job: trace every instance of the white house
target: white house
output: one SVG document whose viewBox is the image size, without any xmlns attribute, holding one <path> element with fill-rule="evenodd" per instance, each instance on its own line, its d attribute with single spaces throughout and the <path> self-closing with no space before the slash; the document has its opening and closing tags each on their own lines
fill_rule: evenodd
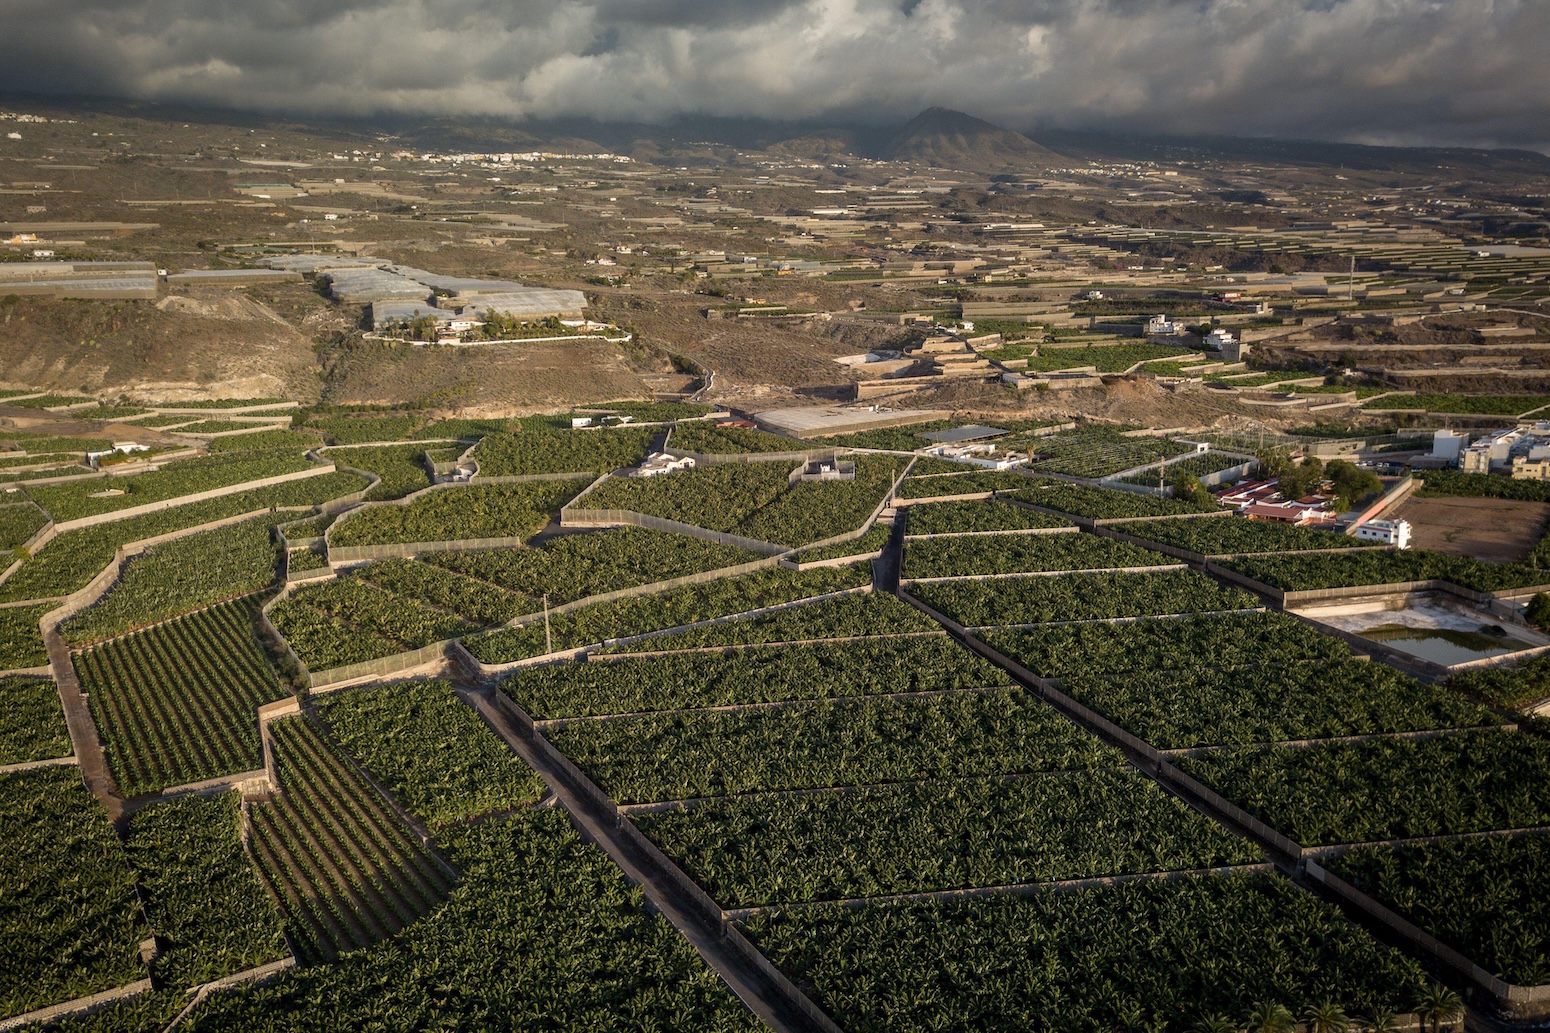
<svg viewBox="0 0 1550 1033">
<path fill-rule="evenodd" d="M 1352 536 L 1358 539 L 1393 546 L 1398 549 L 1405 549 L 1409 547 L 1412 526 L 1406 520 L 1384 520 L 1378 519 L 1368 521 L 1356 527 Z"/>
</svg>

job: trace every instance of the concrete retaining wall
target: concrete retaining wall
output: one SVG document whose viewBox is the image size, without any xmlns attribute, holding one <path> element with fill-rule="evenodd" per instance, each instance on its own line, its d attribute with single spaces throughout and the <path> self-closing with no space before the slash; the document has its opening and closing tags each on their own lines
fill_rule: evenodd
<svg viewBox="0 0 1550 1033">
<path fill-rule="evenodd" d="M 288 474 L 250 481 L 146 504 L 58 523 L 54 529 L 56 534 L 159 512 L 189 504 L 328 474 L 335 472 L 335 467 L 330 464 Z"/>
</svg>

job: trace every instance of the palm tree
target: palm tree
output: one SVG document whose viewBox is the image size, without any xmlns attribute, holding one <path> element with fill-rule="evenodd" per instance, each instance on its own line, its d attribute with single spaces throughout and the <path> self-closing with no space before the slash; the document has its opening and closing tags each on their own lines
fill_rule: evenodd
<svg viewBox="0 0 1550 1033">
<path fill-rule="evenodd" d="M 1293 1014 L 1283 1005 L 1278 1002 L 1261 1002 L 1248 1015 L 1247 1028 L 1253 1033 L 1294 1033 L 1296 1023 Z"/>
<path fill-rule="evenodd" d="M 1350 1027 L 1350 1020 L 1341 1006 L 1326 1000 L 1309 1011 L 1306 1021 L 1309 1033 L 1347 1033 Z"/>
<path fill-rule="evenodd" d="M 1422 994 L 1416 1009 L 1418 1015 L 1423 1022 L 1430 1021 L 1432 1033 L 1439 1033 L 1443 1023 L 1451 1024 L 1463 1014 L 1464 1008 L 1463 1002 L 1456 992 L 1440 983 L 1435 983 Z"/>
<path fill-rule="evenodd" d="M 1200 1017 L 1192 1028 L 1193 1033 L 1238 1033 L 1238 1027 L 1231 1019 L 1219 1013 Z"/>
<path fill-rule="evenodd" d="M 1380 1006 L 1372 1009 L 1368 1017 L 1363 1024 L 1369 1033 L 1397 1033 L 1398 1027 L 1392 1010 Z"/>
</svg>

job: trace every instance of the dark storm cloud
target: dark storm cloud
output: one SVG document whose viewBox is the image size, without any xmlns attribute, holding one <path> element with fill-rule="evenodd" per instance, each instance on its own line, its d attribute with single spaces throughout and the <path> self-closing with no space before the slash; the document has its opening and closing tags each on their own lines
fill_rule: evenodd
<svg viewBox="0 0 1550 1033">
<path fill-rule="evenodd" d="M 359 115 L 386 112 L 661 119 L 681 114 L 894 120 L 933 104 L 961 108 L 1012 127 L 1103 124 L 1166 131 L 1299 135 L 1381 142 L 1491 143 L 1543 147 L 1550 143 L 1550 2 L 1535 0 L 551 0 L 0 0 L 7 45 L 0 88 L 89 92 L 260 109 Z"/>
</svg>

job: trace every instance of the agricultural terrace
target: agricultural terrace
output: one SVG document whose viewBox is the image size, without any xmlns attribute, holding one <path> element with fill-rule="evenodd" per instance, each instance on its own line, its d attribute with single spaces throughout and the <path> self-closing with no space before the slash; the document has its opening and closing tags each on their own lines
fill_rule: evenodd
<svg viewBox="0 0 1550 1033">
<path fill-rule="evenodd" d="M 1174 478 L 1183 475 L 1201 478 L 1243 465 L 1247 461 L 1243 457 L 1214 452 L 1189 456 L 1158 467 L 1147 469 L 1123 478 L 1123 482 L 1150 487 L 1158 487 L 1160 479 L 1164 486 Z"/>
<path fill-rule="evenodd" d="M 781 461 L 710 465 L 652 478 L 613 477 L 599 484 L 583 498 L 576 508 L 588 510 L 627 510 L 778 545 L 796 547 L 860 529 L 873 514 L 907 461 L 898 457 L 856 455 L 854 481 L 788 481 L 794 465 Z"/>
<path fill-rule="evenodd" d="M 1371 543 L 1336 532 L 1318 530 L 1262 521 L 1233 518 L 1197 520 L 1162 520 L 1127 523 L 1117 529 L 1128 535 L 1207 556 L 1225 556 L 1264 553 L 1274 554 L 1287 552 L 1371 548 Z"/>
<path fill-rule="evenodd" d="M 1458 734 L 1416 738 L 1388 738 L 1298 746 L 1259 746 L 1217 751 L 1179 761 L 1180 768 L 1306 847 L 1533 827 L 1550 824 L 1550 743 L 1531 733 L 1489 728 Z"/>
<path fill-rule="evenodd" d="M 752 915 L 739 925 L 786 972 L 815 988 L 817 1002 L 852 1033 L 927 1033 L 971 1014 L 988 1029 L 1044 1028 L 1098 1033 L 1128 1024 L 1183 1030 L 1215 1014 L 1243 1015 L 1260 1002 L 1277 1002 L 1299 1014 L 1327 1000 L 1343 1004 L 1348 1013 L 1406 1009 L 1419 997 L 1425 981 L 1419 965 L 1347 921 L 1337 909 L 1296 888 L 1280 875 L 1264 873 L 1139 882 L 1121 886 L 944 901 L 928 900 L 773 910 Z"/>
<path fill-rule="evenodd" d="M 398 933 L 431 910 L 444 896 L 454 877 L 418 840 L 367 782 L 332 749 L 309 718 L 297 717 L 275 722 L 268 728 L 282 792 L 250 808 L 251 848 L 267 888 L 282 901 L 288 937 L 306 961 L 331 960 L 341 953 Z"/>
<path fill-rule="evenodd" d="M 1012 504 L 990 500 L 983 502 L 970 500 L 911 505 L 904 511 L 907 521 L 905 531 L 909 536 L 1040 529 L 1063 529 L 1075 526 L 1065 520 Z"/>
<path fill-rule="evenodd" d="M 668 653 L 581 664 L 535 666 L 517 670 L 501 683 L 501 690 L 539 720 L 690 710 L 863 695 L 873 691 L 920 694 L 1007 684 L 1005 673 L 967 652 L 939 631 L 890 637 L 870 637 L 839 643 L 818 641 L 802 644 L 765 644 L 738 649 Z M 678 645 L 674 636 L 654 641 L 652 645 Z"/>
<path fill-rule="evenodd" d="M 909 593 L 949 618 L 966 627 L 1003 626 L 1128 617 L 1241 610 L 1257 605 L 1255 597 L 1241 589 L 1225 587 L 1207 576 L 1191 569 L 1157 572 L 1074 573 L 1057 576 L 919 583 L 909 586 Z"/>
<path fill-rule="evenodd" d="M 1088 426 L 1072 431 L 1039 439 L 1032 446 L 1034 453 L 1030 468 L 1036 471 L 1087 478 L 1099 478 L 1188 453 L 1195 447 L 1164 438 L 1144 436 L 1132 437 L 1117 429 L 1103 426 Z"/>
<path fill-rule="evenodd" d="M 1443 687 L 1425 685 L 1384 665 L 1352 660 L 1304 662 L 1288 660 L 1275 666 L 1258 663 L 1249 668 L 1156 671 L 1115 676 L 1092 673 L 1075 674 L 1062 679 L 1063 691 L 1161 750 L 1427 731 L 1499 723 L 1491 712 L 1463 700 Z"/>
<path fill-rule="evenodd" d="M 70 645 L 77 646 L 146 626 L 213 603 L 258 591 L 274 583 L 278 551 L 273 532 L 274 525 L 287 518 L 282 515 L 270 515 L 160 543 L 128 563 L 106 597 L 62 624 L 61 631 Z"/>
<path fill-rule="evenodd" d="M 248 482 L 306 470 L 316 465 L 299 452 L 280 450 L 272 452 L 236 452 L 175 461 L 156 471 L 137 475 L 31 487 L 26 493 L 56 521 L 63 522 Z"/>
<path fill-rule="evenodd" d="M 421 413 L 357 411 L 325 415 L 313 415 L 307 421 L 306 428 L 321 431 L 330 445 L 348 445 L 405 440 L 421 430 L 430 421 Z"/>
<path fill-rule="evenodd" d="M 312 507 L 363 489 L 368 482 L 356 474 L 338 472 L 173 507 L 167 510 L 67 532 L 48 542 L 43 548 L 22 562 L 22 566 L 0 586 L 0 602 L 62 597 L 83 588 L 115 559 L 116 550 L 128 543 L 168 534 L 214 521 L 277 507 Z"/>
<path fill-rule="evenodd" d="M 570 431 L 530 430 L 525 427 L 516 434 L 485 434 L 471 456 L 478 462 L 480 475 L 486 477 L 563 473 L 591 473 L 595 475 L 639 464 L 661 433 L 659 429 L 629 427 Z"/>
<path fill-rule="evenodd" d="M 111 769 L 123 793 L 131 796 L 262 767 L 256 708 L 285 696 L 255 631 L 258 598 L 245 596 L 78 652 L 72 658 L 103 742 Z"/>
<path fill-rule="evenodd" d="M 907 501 L 919 499 L 949 498 L 955 496 L 981 495 L 1001 491 L 1013 491 L 1037 482 L 1026 475 L 1011 471 L 974 470 L 918 476 L 912 472 L 901 484 L 895 496 L 900 500 Z"/>
<path fill-rule="evenodd" d="M 316 700 L 322 721 L 343 749 L 368 771 L 374 779 L 422 821 L 434 827 L 535 803 L 544 793 L 543 781 L 520 761 L 441 680 L 374 687 L 330 694 Z"/>
<path fill-rule="evenodd" d="M 47 521 L 45 514 L 36 506 L 30 503 L 9 503 L 0 505 L 0 552 L 8 552 L 26 543 Z"/>
<path fill-rule="evenodd" d="M 364 498 L 368 501 L 385 501 L 398 499 L 431 485 L 430 468 L 425 458 L 428 446 L 421 444 L 404 445 L 384 445 L 330 448 L 324 455 L 340 467 L 363 470 L 377 475 L 379 482 L 370 489 Z"/>
<path fill-rule="evenodd" d="M 1025 481 L 1015 489 L 1001 489 L 1004 498 L 1045 508 L 1063 514 L 1097 520 L 1127 520 L 1188 514 L 1221 512 L 1215 501 L 1198 503 L 1149 494 L 1143 494 L 1051 479 Z"/>
<path fill-rule="evenodd" d="M 836 597 L 802 600 L 758 615 L 668 632 L 641 641 L 595 650 L 595 654 L 701 649 L 781 642 L 802 642 L 870 635 L 939 632 L 939 625 L 891 594 L 853 591 Z"/>
<path fill-rule="evenodd" d="M 1449 686 L 1467 696 L 1492 706 L 1518 708 L 1550 697 L 1550 657 L 1536 656 L 1521 661 L 1511 667 L 1498 667 L 1461 671 L 1448 678 Z"/>
<path fill-rule="evenodd" d="M 1359 847 L 1320 862 L 1328 869 L 1512 984 L 1528 986 L 1550 983 L 1550 921 L 1544 889 L 1550 857 L 1550 838 L 1538 835 L 1459 839 L 1426 844 Z"/>
<path fill-rule="evenodd" d="M 134 887 L 121 845 L 101 806 L 90 796 L 74 767 L 50 767 L 0 774 L 0 842 L 5 843 L 6 861 L 0 868 L 0 935 L 5 963 L 0 966 L 0 1017 L 8 1017 L 147 978 L 137 947 L 147 933 L 139 918 Z"/>
<path fill-rule="evenodd" d="M 1429 412 L 1474 414 L 1519 417 L 1550 405 L 1550 396 L 1412 394 L 1408 395 L 1392 395 L 1365 402 L 1363 408 L 1375 410 L 1424 410 Z"/>
<path fill-rule="evenodd" d="M 1517 479 L 1481 474 L 1472 474 L 1450 469 L 1425 472 L 1419 495 L 1435 497 L 1488 497 L 1530 501 L 1550 502 L 1550 482 Z"/>
<path fill-rule="evenodd" d="M 1329 662 L 1351 657 L 1350 649 L 1338 640 L 1321 634 L 1310 625 L 1278 613 L 1257 612 L 1201 615 L 1114 622 L 1061 623 L 1014 629 L 987 630 L 977 637 L 1037 675 L 1048 678 L 1063 678 L 1075 675 L 1191 671 L 1206 663 L 1214 667 L 1239 668 L 1300 660 Z"/>
<path fill-rule="evenodd" d="M 547 622 L 540 620 L 467 640 L 465 644 L 475 658 L 489 665 L 544 655 L 552 642 L 553 652 L 608 643 L 612 640 L 635 637 L 824 595 L 865 588 L 871 584 L 871 572 L 865 563 L 847 567 L 819 568 L 799 572 L 778 568 L 676 588 L 656 594 L 580 607 L 556 614 Z"/>
<path fill-rule="evenodd" d="M 433 490 L 402 505 L 373 506 L 357 510 L 337 521 L 328 531 L 329 546 L 338 547 L 512 537 L 526 538 L 543 529 L 565 503 L 586 485 L 578 479 L 505 485 L 457 486 Z"/>
<path fill-rule="evenodd" d="M 892 538 L 894 525 L 878 520 L 872 527 L 859 537 L 829 545 L 800 550 L 790 558 L 801 564 L 852 557 L 867 556 L 880 553 Z"/>
<path fill-rule="evenodd" d="M 1045 535 L 1009 534 L 956 536 L 906 542 L 902 574 L 907 579 L 921 579 L 1009 574 L 1013 573 L 1106 570 L 1167 565 L 1175 562 L 1169 557 L 1130 544 L 1086 533 Z"/>
<path fill-rule="evenodd" d="M 52 602 L 34 606 L 0 607 L 0 670 L 16 670 L 40 667 L 48 663 L 48 654 L 43 642 L 39 623 L 42 617 L 57 607 Z"/>
<path fill-rule="evenodd" d="M 761 559 L 757 554 L 683 535 L 633 528 L 552 536 L 536 546 L 464 552 L 427 552 L 414 560 L 392 559 L 365 564 L 336 579 L 303 585 L 270 611 L 271 620 L 310 670 L 321 670 L 388 656 L 543 611 L 545 595 L 551 607 Z"/>
<path fill-rule="evenodd" d="M 625 1015 L 643 1028 L 712 1029 L 726 1033 L 752 1033 L 763 1028 L 662 916 L 646 909 L 642 896 L 595 846 L 585 844 L 559 810 L 524 810 L 489 821 L 448 830 L 442 844 L 462 876 L 439 908 L 400 934 L 392 947 L 352 953 L 333 966 L 299 969 L 271 982 L 211 997 L 198 1013 L 195 1029 L 249 1033 L 286 1033 L 299 1027 L 327 1028 L 344 1016 L 387 1015 L 394 1028 L 432 1028 L 452 1015 L 502 1014 L 567 1030 L 616 1030 Z"/>
<path fill-rule="evenodd" d="M 1483 593 L 1537 586 L 1550 581 L 1550 573 L 1518 564 L 1488 564 L 1467 557 L 1420 551 L 1363 550 L 1339 555 L 1265 555 L 1233 560 L 1224 565 L 1250 578 L 1283 591 L 1297 591 L 1440 580 Z"/>
<path fill-rule="evenodd" d="M 57 687 L 52 680 L 32 677 L 0 677 L 0 766 L 10 765 L 71 756 L 73 748 L 65 722 Z"/>
<path fill-rule="evenodd" d="M 212 798 L 185 797 L 147 807 L 134 815 L 126 842 L 127 857 L 145 894 L 146 914 L 163 947 L 155 965 L 161 983 L 182 989 L 281 959 L 289 954 L 283 937 L 281 918 L 244 853 L 241 837 L 241 805 L 238 793 L 228 792 Z"/>
</svg>

